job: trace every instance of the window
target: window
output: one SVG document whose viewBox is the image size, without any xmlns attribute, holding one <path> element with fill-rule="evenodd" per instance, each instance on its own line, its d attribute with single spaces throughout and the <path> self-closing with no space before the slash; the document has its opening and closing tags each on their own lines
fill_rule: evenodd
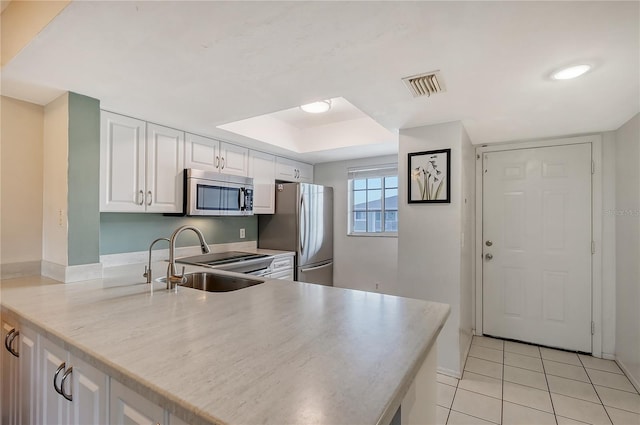
<svg viewBox="0 0 640 425">
<path fill-rule="evenodd" d="M 397 164 L 372 167 L 365 169 L 351 169 L 348 174 L 349 200 L 349 235 L 384 236 L 396 236 L 398 229 L 398 187 Z"/>
</svg>

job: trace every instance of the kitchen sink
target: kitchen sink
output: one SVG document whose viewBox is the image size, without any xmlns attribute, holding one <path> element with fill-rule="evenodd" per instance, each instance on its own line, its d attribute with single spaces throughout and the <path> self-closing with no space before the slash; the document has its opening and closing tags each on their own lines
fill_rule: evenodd
<svg viewBox="0 0 640 425">
<path fill-rule="evenodd" d="M 178 285 L 185 287 L 211 292 L 226 292 L 233 291 L 264 283 L 266 280 L 250 277 L 238 277 L 209 272 L 196 272 L 184 274 L 186 281 Z M 155 280 L 166 283 L 166 276 Z"/>
</svg>

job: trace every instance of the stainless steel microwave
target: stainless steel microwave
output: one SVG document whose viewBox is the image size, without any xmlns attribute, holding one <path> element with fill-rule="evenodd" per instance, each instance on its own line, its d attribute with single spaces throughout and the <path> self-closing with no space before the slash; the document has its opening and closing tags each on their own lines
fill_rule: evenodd
<svg viewBox="0 0 640 425">
<path fill-rule="evenodd" d="M 227 175 L 214 172 L 192 169 L 185 169 L 185 213 L 189 216 L 238 216 L 253 215 L 253 178 Z"/>
</svg>

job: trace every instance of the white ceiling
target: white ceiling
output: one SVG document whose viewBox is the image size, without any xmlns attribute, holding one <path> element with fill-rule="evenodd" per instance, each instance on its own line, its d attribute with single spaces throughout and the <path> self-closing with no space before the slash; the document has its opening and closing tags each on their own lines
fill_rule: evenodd
<svg viewBox="0 0 640 425">
<path fill-rule="evenodd" d="M 317 100 L 341 96 L 389 131 L 461 119 L 475 144 L 614 130 L 640 110 L 640 34 L 639 2 L 187 2 L 73 2 L 2 70 L 2 94 L 46 105 L 66 89 L 100 99 L 102 108 L 199 133 L 260 146 L 265 144 L 218 129 L 219 125 L 288 109 Z M 397 148 L 394 142 L 365 149 L 360 146 L 330 147 L 326 150 L 299 154 L 279 147 L 273 150 L 314 162 L 389 153 Z M 448 91 L 429 98 L 412 98 L 400 78 L 439 69 Z M 594 70 L 578 80 L 550 81 L 549 74 L 560 66 L 583 62 L 594 64 Z"/>
<path fill-rule="evenodd" d="M 315 154 L 317 159 L 331 151 L 345 147 L 367 147 L 376 146 L 383 149 L 383 153 L 395 152 L 397 148 L 397 136 L 383 127 L 343 98 L 339 97 L 330 99 L 331 109 L 324 113 L 314 114 L 305 112 L 298 106 L 285 110 L 237 121 L 219 126 L 221 129 L 287 149 L 303 154 Z"/>
</svg>

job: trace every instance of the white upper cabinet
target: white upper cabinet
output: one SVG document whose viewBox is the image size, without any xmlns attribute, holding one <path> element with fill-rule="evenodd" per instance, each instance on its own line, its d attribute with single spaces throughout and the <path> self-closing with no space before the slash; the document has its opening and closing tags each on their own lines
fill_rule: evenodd
<svg viewBox="0 0 640 425">
<path fill-rule="evenodd" d="M 313 181 L 313 169 L 314 169 L 313 165 L 308 164 L 304 163 L 298 163 L 298 181 L 305 183 L 312 183 Z"/>
<path fill-rule="evenodd" d="M 192 168 L 207 171 L 213 171 L 217 172 L 220 165 L 220 143 L 216 140 L 192 134 L 187 133 L 185 141 L 185 168 Z"/>
<path fill-rule="evenodd" d="M 275 170 L 276 156 L 258 151 L 250 151 L 249 158 L 249 176 L 254 178 L 254 200 L 253 209 L 255 214 L 273 214 L 275 210 Z"/>
<path fill-rule="evenodd" d="M 311 183 L 313 180 L 313 165 L 308 164 L 295 161 L 286 158 L 278 157 L 276 159 L 276 179 L 285 181 Z"/>
<path fill-rule="evenodd" d="M 201 170 L 218 172 L 226 174 L 242 176 L 248 176 L 249 149 L 204 137 L 187 133 L 186 137 L 185 152 L 185 168 L 192 168 Z"/>
<path fill-rule="evenodd" d="M 184 132 L 109 112 L 101 111 L 100 183 L 100 212 L 142 212 L 173 213 L 182 212 L 182 171 L 184 167 Z"/>
<path fill-rule="evenodd" d="M 144 121 L 139 120 L 103 111 L 101 111 L 100 171 L 100 211 L 127 212 L 145 212 L 144 202 L 146 161 L 145 149 L 146 145 L 146 125 Z"/>
<path fill-rule="evenodd" d="M 220 142 L 221 161 L 220 168 L 221 173 L 247 177 L 249 175 L 248 171 L 249 165 L 249 149 L 231 144 Z"/>
<path fill-rule="evenodd" d="M 147 158 L 145 203 L 147 212 L 166 213 L 182 212 L 183 187 L 184 149 L 184 132 L 173 129 L 149 123 L 147 123 Z"/>
</svg>

